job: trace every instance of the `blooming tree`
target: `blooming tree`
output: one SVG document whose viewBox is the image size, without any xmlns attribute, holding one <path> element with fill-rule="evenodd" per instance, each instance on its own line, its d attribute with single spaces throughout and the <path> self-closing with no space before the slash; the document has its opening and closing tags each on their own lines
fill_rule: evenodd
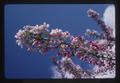
<svg viewBox="0 0 120 83">
<path fill-rule="evenodd" d="M 90 8 L 87 12 L 89 18 L 90 17 L 97 22 L 101 29 L 101 32 L 99 32 L 95 30 L 87 29 L 85 33 L 85 35 L 79 35 L 75 36 L 71 35 L 68 31 L 63 31 L 60 29 L 59 28 L 53 29 L 50 32 L 48 28 L 49 26 L 50 25 L 45 23 L 45 22 L 41 25 L 32 26 L 28 25 L 25 26 L 17 32 L 15 36 L 16 40 L 16 42 L 22 49 L 23 47 L 25 48 L 29 51 L 37 51 L 41 53 L 42 54 L 47 52 L 51 50 L 58 50 L 58 53 L 53 57 L 51 59 L 55 66 L 55 70 L 59 73 L 60 77 L 58 78 L 74 78 L 72 79 L 81 78 L 97 78 L 97 75 L 101 75 L 111 73 L 115 73 L 115 51 L 113 50 L 115 47 L 115 37 L 113 34 L 113 29 L 105 23 L 98 13 L 95 11 L 91 9 Z M 94 65 L 93 72 L 90 72 L 83 69 L 82 68 L 80 65 L 74 63 L 74 62 L 72 59 L 72 57 L 76 57 L 83 61 L 87 62 Z M 94 38 L 94 40 L 90 40 L 85 38 L 86 36 Z M 62 58 L 60 60 L 57 58 L 58 56 Z"/>
</svg>

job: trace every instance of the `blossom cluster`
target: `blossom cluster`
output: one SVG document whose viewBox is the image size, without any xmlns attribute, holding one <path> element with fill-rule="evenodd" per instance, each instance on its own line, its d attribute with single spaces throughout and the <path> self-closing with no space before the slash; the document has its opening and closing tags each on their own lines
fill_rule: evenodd
<svg viewBox="0 0 120 83">
<path fill-rule="evenodd" d="M 58 78 L 71 78 L 75 79 L 80 78 L 94 78 L 94 75 L 93 77 L 92 73 L 89 72 L 84 70 L 80 67 L 80 65 L 75 64 L 72 60 L 71 58 L 65 57 L 61 57 L 63 58 L 59 61 L 55 59 L 57 58 L 53 57 L 52 56 L 52 60 L 57 67 L 56 68 L 56 69 L 61 75 L 62 76 Z M 68 75 L 70 76 L 67 76 Z"/>
<path fill-rule="evenodd" d="M 57 60 L 54 56 L 54 58 L 52 58 L 53 63 L 56 65 L 58 71 L 61 73 L 62 77 L 62 78 L 66 78 L 66 71 L 67 73 L 68 71 L 72 78 L 95 78 L 95 74 L 103 73 L 107 71 L 115 70 L 115 52 L 116 51 L 112 50 L 115 46 L 115 39 L 113 35 L 113 30 L 108 26 L 105 23 L 100 17 L 99 13 L 91 9 L 87 11 L 89 17 L 93 18 L 101 27 L 102 31 L 100 33 L 95 30 L 86 29 L 85 35 L 90 37 L 94 36 L 95 37 L 94 40 L 89 40 L 84 37 L 86 36 L 81 35 L 75 36 L 71 35 L 68 31 L 65 31 L 65 32 L 60 29 L 57 28 L 50 31 L 49 32 L 48 26 L 49 28 L 49 24 L 46 24 L 45 22 L 41 25 L 37 25 L 33 26 L 27 25 L 25 26 L 17 32 L 15 36 L 16 40 L 16 42 L 19 46 L 27 48 L 28 51 L 38 51 L 42 54 L 47 52 L 50 50 L 58 50 L 57 56 L 56 57 L 59 56 L 63 58 L 61 60 Z M 97 66 L 96 71 L 93 71 L 93 73 L 89 73 L 89 72 L 83 70 L 80 66 L 73 63 L 72 58 L 74 56 L 78 58 L 83 61 L 87 62 L 96 66 Z"/>
<path fill-rule="evenodd" d="M 42 53 L 48 51 L 50 49 L 55 49 L 58 45 L 66 40 L 70 35 L 70 33 L 68 31 L 64 32 L 63 31 L 59 29 L 55 29 L 51 30 L 51 31 L 50 33 L 48 29 L 49 25 L 50 24 L 46 24 L 45 21 L 43 24 L 39 26 L 40 25 L 33 26 L 29 26 L 31 25 L 24 26 L 22 30 L 21 29 L 17 32 L 15 36 L 16 40 L 16 42 L 19 46 L 27 48 L 30 52 L 32 50 L 36 50 L 36 49 L 40 52 Z"/>
</svg>

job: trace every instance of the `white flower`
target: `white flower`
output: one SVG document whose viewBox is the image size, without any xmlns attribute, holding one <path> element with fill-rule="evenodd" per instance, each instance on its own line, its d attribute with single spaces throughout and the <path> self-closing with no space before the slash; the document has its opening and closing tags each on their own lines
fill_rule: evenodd
<svg viewBox="0 0 120 83">
<path fill-rule="evenodd" d="M 98 15 L 100 14 L 95 11 L 91 9 L 90 9 L 87 11 L 88 17 L 95 16 L 100 16 Z"/>
<path fill-rule="evenodd" d="M 43 25 L 38 26 L 40 25 L 32 26 L 28 26 L 32 28 L 29 30 L 29 31 L 35 34 L 38 34 L 45 31 L 48 31 L 47 27 L 48 29 L 49 25 L 50 24 L 46 24 L 44 21 Z M 26 25 L 26 27 L 27 27 L 27 26 Z"/>
<path fill-rule="evenodd" d="M 20 29 L 17 33 L 16 32 L 15 38 L 20 38 L 25 32 L 25 31 Z"/>
<path fill-rule="evenodd" d="M 105 54 L 102 56 L 107 57 L 107 55 Z"/>
<path fill-rule="evenodd" d="M 92 31 L 90 29 L 86 29 L 85 35 L 87 36 L 91 34 Z"/>
<path fill-rule="evenodd" d="M 43 26 L 48 28 L 50 25 L 45 22 L 44 21 Z"/>
<path fill-rule="evenodd" d="M 67 60 L 67 57 L 63 57 L 61 60 L 61 62 L 63 62 Z"/>
<path fill-rule="evenodd" d="M 16 35 L 15 34 L 14 38 L 18 38 L 17 32 Z"/>
<path fill-rule="evenodd" d="M 16 39 L 16 43 L 18 44 L 19 47 L 21 45 L 21 41 L 17 40 Z"/>
<path fill-rule="evenodd" d="M 77 44 L 79 40 L 78 37 L 73 37 L 71 42 L 72 46 L 73 44 Z"/>
<path fill-rule="evenodd" d="M 86 29 L 86 32 L 89 33 L 92 31 L 90 29 Z"/>
<path fill-rule="evenodd" d="M 22 47 L 20 48 L 23 48 L 22 41 L 20 40 L 16 40 L 17 45 L 20 46 Z"/>
<path fill-rule="evenodd" d="M 62 36 L 63 38 L 67 38 L 70 37 L 70 34 L 67 30 L 66 32 L 62 32 Z"/>
<path fill-rule="evenodd" d="M 50 33 L 50 35 L 54 36 L 59 37 L 62 35 L 62 30 L 57 28 L 56 29 L 52 29 Z"/>
<path fill-rule="evenodd" d="M 76 67 L 79 71 L 80 67 L 78 64 Z"/>
</svg>

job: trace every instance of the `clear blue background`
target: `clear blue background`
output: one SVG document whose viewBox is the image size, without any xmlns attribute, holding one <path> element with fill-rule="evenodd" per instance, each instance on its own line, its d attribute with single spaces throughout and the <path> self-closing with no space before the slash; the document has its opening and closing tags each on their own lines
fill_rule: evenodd
<svg viewBox="0 0 120 83">
<path fill-rule="evenodd" d="M 64 31 L 68 31 L 72 34 L 75 35 L 79 35 L 79 34 L 83 35 L 85 31 L 86 28 L 90 28 L 98 30 L 100 30 L 99 26 L 97 26 L 97 23 L 90 18 L 88 18 L 87 13 L 86 13 L 89 8 L 93 9 L 97 11 L 101 14 L 101 18 L 103 14 L 105 9 L 109 4 L 16 4 L 12 4 L 10 5 L 5 5 L 5 17 L 4 15 L 5 23 L 5 77 L 8 78 L 15 78 L 19 79 L 32 78 L 51 78 L 52 74 L 53 74 L 51 70 L 51 66 L 53 66 L 50 57 L 55 55 L 56 53 L 55 51 L 47 53 L 47 56 L 42 56 L 38 53 L 30 53 L 25 49 L 24 48 L 22 49 L 18 46 L 17 45 L 14 36 L 18 30 L 22 28 L 25 25 L 32 25 L 41 24 L 44 22 L 46 22 L 50 24 L 50 28 L 48 29 L 58 28 L 62 29 Z M 87 64 L 75 58 L 74 59 L 75 63 L 79 63 L 83 68 L 84 69 L 89 69 L 93 66 L 91 65 L 85 65 Z"/>
</svg>

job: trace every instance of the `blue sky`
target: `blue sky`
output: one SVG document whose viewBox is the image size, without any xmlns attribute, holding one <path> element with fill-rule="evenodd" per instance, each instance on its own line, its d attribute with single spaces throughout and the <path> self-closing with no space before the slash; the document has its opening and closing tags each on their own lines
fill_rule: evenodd
<svg viewBox="0 0 120 83">
<path fill-rule="evenodd" d="M 38 53 L 30 53 L 25 49 L 24 48 L 22 49 L 16 44 L 14 36 L 18 30 L 22 28 L 25 25 L 34 25 L 38 24 L 39 25 L 43 23 L 44 22 L 48 22 L 46 23 L 50 24 L 50 30 L 54 28 L 59 28 L 63 30 L 64 31 L 68 31 L 72 34 L 75 35 L 79 35 L 79 34 L 83 35 L 86 29 L 89 28 L 100 30 L 99 26 L 97 26 L 97 23 L 87 16 L 87 10 L 90 9 L 90 8 L 95 10 L 101 14 L 102 17 L 106 7 L 110 5 L 111 4 L 12 4 L 10 5 L 5 5 L 5 11 L 4 15 L 5 23 L 5 77 L 8 78 L 18 79 L 31 78 L 37 78 L 35 79 L 44 78 L 50 78 L 52 75 L 51 66 L 53 66 L 52 61 L 51 63 L 50 57 L 55 55 L 57 53 L 53 51 L 46 54 L 48 56 L 42 56 Z M 77 63 L 81 64 L 82 63 L 78 61 L 80 60 L 74 58 L 75 63 Z M 86 68 L 85 64 L 83 61 L 81 66 L 84 68 Z"/>
</svg>

